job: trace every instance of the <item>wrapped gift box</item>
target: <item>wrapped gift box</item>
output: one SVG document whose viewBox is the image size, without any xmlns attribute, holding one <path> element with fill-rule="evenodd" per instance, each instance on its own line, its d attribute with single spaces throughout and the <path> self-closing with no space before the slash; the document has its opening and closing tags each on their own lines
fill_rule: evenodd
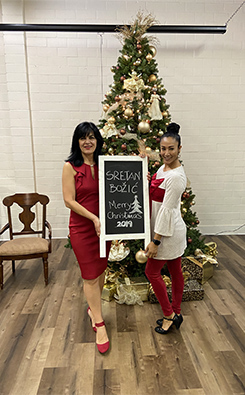
<svg viewBox="0 0 245 395">
<path fill-rule="evenodd" d="M 187 257 L 183 257 L 182 260 L 182 267 L 183 267 L 185 271 L 189 272 L 190 276 L 191 277 L 188 278 L 197 280 L 200 284 L 203 284 L 213 276 L 213 264 L 208 261 L 207 261 L 203 263 L 195 258 L 190 256 Z"/>
<path fill-rule="evenodd" d="M 109 302 L 110 301 L 114 298 L 114 294 L 117 292 L 117 286 L 116 284 L 112 284 L 108 283 L 104 285 L 102 292 L 102 299 Z"/>
<path fill-rule="evenodd" d="M 150 284 L 148 280 L 144 277 L 130 277 L 130 279 L 127 277 L 123 279 L 121 283 L 125 286 L 126 286 L 126 289 L 130 292 L 131 290 L 136 292 L 140 297 L 142 301 L 148 301 L 149 291 Z"/>
<path fill-rule="evenodd" d="M 189 280 L 184 286 L 183 296 L 182 297 L 182 301 L 187 301 L 202 300 L 204 297 L 204 290 L 201 285 L 197 280 Z M 158 303 L 158 301 L 153 290 L 151 286 L 150 285 L 149 294 L 149 299 L 151 303 Z M 172 291 L 171 287 L 167 287 L 167 291 L 170 302 L 172 301 Z"/>
</svg>

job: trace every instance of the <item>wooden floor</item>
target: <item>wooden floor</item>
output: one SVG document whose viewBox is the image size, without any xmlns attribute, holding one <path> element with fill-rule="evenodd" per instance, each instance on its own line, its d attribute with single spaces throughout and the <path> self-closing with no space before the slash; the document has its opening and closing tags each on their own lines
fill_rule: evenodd
<svg viewBox="0 0 245 395">
<path fill-rule="evenodd" d="M 207 238 L 207 241 L 215 241 L 218 246 L 219 267 L 215 269 L 214 277 L 204 285 L 205 296 L 203 301 L 185 302 L 181 305 L 184 321 L 179 331 L 174 330 L 164 337 L 154 332 L 155 320 L 162 316 L 159 304 L 152 304 L 145 302 L 143 306 L 134 306 L 120 305 L 115 302 L 103 302 L 103 311 L 111 343 L 110 352 L 104 356 L 99 354 L 95 345 L 95 335 L 91 328 L 87 314 L 80 273 L 72 251 L 64 248 L 65 240 L 54 240 L 52 253 L 49 260 L 50 274 L 48 287 L 44 286 L 41 260 L 17 262 L 16 275 L 12 276 L 10 262 L 5 262 L 4 269 L 5 287 L 0 293 L 0 395 L 60 395 L 65 394 L 100 395 L 104 394 L 131 395 L 159 394 L 198 395 L 218 395 L 245 394 L 245 366 L 244 349 L 245 343 L 244 280 L 245 236 L 217 236 Z"/>
</svg>

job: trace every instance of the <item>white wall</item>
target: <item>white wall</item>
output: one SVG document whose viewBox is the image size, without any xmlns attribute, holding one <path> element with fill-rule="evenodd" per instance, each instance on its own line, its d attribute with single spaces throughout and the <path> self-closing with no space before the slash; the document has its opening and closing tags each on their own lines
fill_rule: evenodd
<svg viewBox="0 0 245 395">
<path fill-rule="evenodd" d="M 53 237 L 67 237 L 69 211 L 64 207 L 61 191 L 61 174 L 64 160 L 69 154 L 71 139 L 75 126 L 81 121 L 88 120 L 97 123 L 101 116 L 101 101 L 113 79 L 110 67 L 116 64 L 121 44 L 114 34 L 103 34 L 103 44 L 100 34 L 29 32 L 0 32 L 0 79 L 1 83 L 0 102 L 1 115 L 0 122 L 0 142 L 1 150 L 0 173 L 0 198 L 16 192 L 30 192 L 35 191 L 49 195 L 51 202 L 48 208 L 48 217 L 53 229 Z M 244 49 L 245 23 L 245 5 L 230 22 L 225 35 L 156 34 L 158 40 L 156 60 L 158 64 L 159 74 L 168 92 L 166 97 L 173 120 L 181 125 L 183 147 L 182 158 L 196 198 L 195 210 L 200 220 L 200 230 L 205 234 L 232 231 L 245 223 L 245 167 L 244 163 L 245 135 L 244 131 L 245 79 L 245 53 Z M 1 0 L 1 23 L 41 23 L 122 24 L 131 22 L 139 9 L 153 14 L 160 24 L 224 25 L 242 1 L 202 0 L 177 1 L 75 0 Z M 5 207 L 0 204 L 0 227 L 6 223 Z M 103 69 L 103 77 L 101 80 L 101 61 Z M 244 227 L 237 233 L 244 233 Z"/>
</svg>

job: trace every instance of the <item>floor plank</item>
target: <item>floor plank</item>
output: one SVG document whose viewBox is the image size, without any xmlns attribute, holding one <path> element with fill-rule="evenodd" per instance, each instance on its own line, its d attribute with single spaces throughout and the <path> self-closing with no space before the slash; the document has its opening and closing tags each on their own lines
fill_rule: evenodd
<svg viewBox="0 0 245 395">
<path fill-rule="evenodd" d="M 203 285 L 205 293 L 203 301 L 182 302 L 182 312 L 184 320 L 180 330 L 173 329 L 168 335 L 160 335 L 155 332 L 156 320 L 162 316 L 160 305 L 145 302 L 143 306 L 119 304 L 115 301 L 102 302 L 103 314 L 110 340 L 110 351 L 105 355 L 100 355 L 95 344 L 95 336 L 87 312 L 87 304 L 84 296 L 80 270 L 72 250 L 64 248 L 66 240 L 53 240 L 53 251 L 49 259 L 49 285 L 44 287 L 42 260 L 24 261 L 16 262 L 16 273 L 12 276 L 11 263 L 4 263 L 4 288 L 0 293 L 0 395 L 61 395 L 65 394 L 88 395 L 164 395 L 240 395 L 245 393 L 245 349 L 244 278 L 245 236 L 220 236 L 207 236 L 207 241 L 213 241 L 217 243 L 219 266 L 214 268 L 214 276 Z"/>
</svg>

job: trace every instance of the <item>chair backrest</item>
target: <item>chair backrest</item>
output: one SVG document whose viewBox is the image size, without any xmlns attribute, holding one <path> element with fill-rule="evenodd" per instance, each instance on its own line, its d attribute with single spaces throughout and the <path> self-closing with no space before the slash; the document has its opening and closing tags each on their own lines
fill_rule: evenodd
<svg viewBox="0 0 245 395">
<path fill-rule="evenodd" d="M 10 233 L 10 239 L 13 239 L 13 236 L 19 235 L 36 234 L 42 234 L 42 237 L 45 238 L 45 232 L 46 210 L 46 206 L 49 202 L 48 196 L 35 193 L 21 193 L 8 196 L 3 199 L 3 205 L 7 206 L 9 227 Z M 22 230 L 17 232 L 16 233 L 13 229 L 11 211 L 11 207 L 14 203 L 18 204 L 23 210 L 19 215 L 19 219 L 24 226 Z M 42 230 L 36 230 L 32 229 L 31 225 L 35 218 L 35 213 L 31 211 L 31 208 L 37 204 L 37 202 L 41 204 L 43 208 L 42 213 Z"/>
</svg>

